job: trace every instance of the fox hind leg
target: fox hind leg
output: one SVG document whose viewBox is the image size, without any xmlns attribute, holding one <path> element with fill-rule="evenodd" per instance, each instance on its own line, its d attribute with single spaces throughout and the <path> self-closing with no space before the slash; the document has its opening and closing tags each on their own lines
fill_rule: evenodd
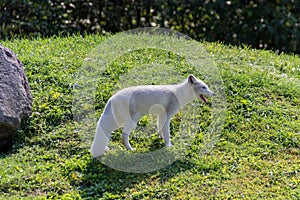
<svg viewBox="0 0 300 200">
<path fill-rule="evenodd" d="M 124 144 L 126 149 L 129 150 L 134 150 L 131 146 L 129 140 L 130 133 L 136 126 L 136 124 L 132 123 L 127 123 L 129 124 L 125 124 L 122 134 L 122 136 L 123 144 Z"/>
<path fill-rule="evenodd" d="M 158 133 L 160 138 L 164 138 L 164 132 L 163 128 L 166 122 L 167 117 L 166 116 L 165 114 L 160 114 L 162 115 L 158 115 L 157 119 L 157 123 Z"/>
<path fill-rule="evenodd" d="M 170 119 L 166 119 L 166 120 L 163 127 L 163 137 L 164 135 L 163 139 L 164 137 L 165 146 L 169 147 L 173 145 L 171 144 L 170 139 Z"/>
<path fill-rule="evenodd" d="M 139 121 L 140 116 L 139 114 L 135 114 L 135 115 L 131 117 L 132 118 L 127 121 L 127 123 L 126 121 L 122 132 L 122 136 L 123 144 L 124 144 L 126 149 L 129 150 L 134 150 L 131 146 L 129 140 L 130 133 L 137 125 L 138 119 Z"/>
</svg>

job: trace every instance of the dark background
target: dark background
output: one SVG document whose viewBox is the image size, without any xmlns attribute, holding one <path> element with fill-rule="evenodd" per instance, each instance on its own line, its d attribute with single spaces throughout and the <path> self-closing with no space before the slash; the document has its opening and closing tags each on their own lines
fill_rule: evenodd
<svg viewBox="0 0 300 200">
<path fill-rule="evenodd" d="M 171 0 L 70 0 L 63 1 L 53 0 L 0 0 L 0 39 L 9 39 L 17 37 L 32 37 L 39 36 L 46 37 L 56 35 L 62 35 L 92 33 L 114 33 L 140 27 L 152 26 L 169 28 L 183 33 L 197 40 L 202 39 L 209 41 L 221 41 L 225 43 L 234 45 L 247 44 L 255 48 L 271 49 L 281 52 L 289 52 L 300 53 L 299 43 L 300 37 L 300 1 L 296 0 L 276 0 L 272 1 L 262 0 L 251 1 L 249 0 L 235 1 L 213 0 L 189 0 L 185 1 Z"/>
</svg>

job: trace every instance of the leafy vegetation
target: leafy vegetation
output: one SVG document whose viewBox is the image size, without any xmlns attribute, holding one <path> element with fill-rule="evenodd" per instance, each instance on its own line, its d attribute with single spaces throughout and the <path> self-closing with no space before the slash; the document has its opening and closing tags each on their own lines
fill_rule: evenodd
<svg viewBox="0 0 300 200">
<path fill-rule="evenodd" d="M 256 1 L 252 0 L 246 1 L 204 0 L 191 1 L 159 0 L 144 1 L 142 0 L 131 1 L 97 0 L 68 0 L 64 1 L 56 0 L 47 0 L 43 1 L 31 0 L 4 0 L 0 2 L 0 21 L 1 27 L 0 38 L 4 38 L 20 36 L 38 36 L 36 35 L 48 36 L 60 34 L 65 35 L 71 33 L 93 33 L 97 32 L 104 33 L 114 33 L 140 27 L 163 27 L 179 31 L 196 39 L 204 38 L 209 41 L 222 41 L 232 44 L 238 44 L 245 43 L 257 48 L 275 49 L 280 51 L 300 53 L 299 47 L 300 35 L 299 27 L 300 17 L 300 2 L 293 0 L 282 0 L 270 1 L 264 0 Z"/>
<path fill-rule="evenodd" d="M 33 114 L 19 135 L 12 150 L 5 154 L 0 154 L 1 165 L 0 172 L 0 198 L 7 199 L 91 199 L 99 198 L 104 199 L 221 199 L 234 198 L 300 199 L 300 177 L 300 125 L 299 113 L 300 97 L 300 79 L 299 56 L 282 54 L 279 55 L 269 51 L 251 49 L 247 46 L 241 47 L 226 46 L 222 44 L 203 42 L 202 45 L 214 60 L 221 73 L 226 90 L 227 102 L 226 120 L 222 134 L 214 149 L 204 156 L 199 156 L 198 147 L 203 139 L 200 132 L 186 151 L 177 161 L 165 168 L 151 173 L 137 174 L 121 172 L 110 168 L 92 158 L 88 149 L 82 146 L 81 136 L 72 117 L 72 90 L 77 72 L 88 55 L 105 37 L 94 35 L 62 37 L 53 37 L 46 39 L 21 39 L 1 42 L 3 45 L 15 51 L 25 66 L 34 99 L 33 106 Z M 99 85 L 97 97 L 101 99 L 97 104 L 100 112 L 113 91 L 114 85 L 126 71 L 126 67 L 133 67 L 135 63 L 151 63 L 161 56 L 167 61 L 184 68 L 183 61 L 173 54 L 150 51 L 143 55 L 139 52 L 133 52 L 132 55 L 115 62 L 107 75 L 103 74 L 104 79 L 111 76 L 115 82 Z M 162 146 L 161 141 L 154 136 L 146 140 L 133 139 L 132 143 L 138 147 L 149 146 L 154 149 Z M 199 106 L 198 110 L 209 116 L 209 106 Z M 117 132 L 113 140 L 116 145 L 120 144 L 120 137 Z M 147 124 L 148 119 L 143 118 L 139 124 Z M 206 122 L 199 125 L 205 130 Z"/>
</svg>

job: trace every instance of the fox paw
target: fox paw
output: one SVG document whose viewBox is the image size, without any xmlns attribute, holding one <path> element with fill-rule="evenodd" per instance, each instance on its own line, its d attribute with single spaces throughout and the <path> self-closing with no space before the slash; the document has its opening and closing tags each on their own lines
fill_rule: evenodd
<svg viewBox="0 0 300 200">
<path fill-rule="evenodd" d="M 170 143 L 165 145 L 167 146 L 165 147 L 170 147 L 174 146 Z"/>
</svg>

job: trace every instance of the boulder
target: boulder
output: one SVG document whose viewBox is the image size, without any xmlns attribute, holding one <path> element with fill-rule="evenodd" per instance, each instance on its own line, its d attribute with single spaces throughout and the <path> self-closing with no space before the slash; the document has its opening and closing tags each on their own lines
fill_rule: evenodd
<svg viewBox="0 0 300 200">
<path fill-rule="evenodd" d="M 32 111 L 32 98 L 30 90 L 29 84 L 24 71 L 24 67 L 21 63 L 16 56 L 16 54 L 9 49 L 4 47 L 0 46 L 0 151 L 6 151 L 12 146 L 14 137 L 23 122 L 31 115 Z"/>
</svg>

